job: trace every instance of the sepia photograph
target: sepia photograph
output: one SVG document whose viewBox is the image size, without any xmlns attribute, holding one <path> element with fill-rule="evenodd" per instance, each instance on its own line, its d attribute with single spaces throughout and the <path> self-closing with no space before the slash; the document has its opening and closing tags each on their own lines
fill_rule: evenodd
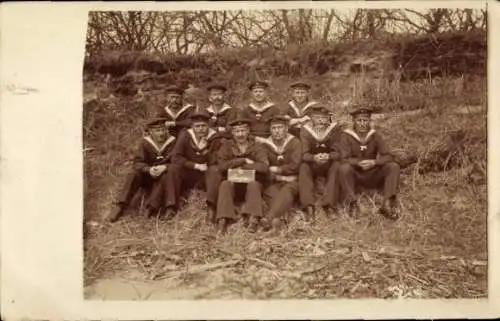
<svg viewBox="0 0 500 321">
<path fill-rule="evenodd" d="M 86 300 L 263 299 L 471 299 L 488 297 L 487 199 L 487 9 L 442 8 L 424 9 L 402 8 L 381 9 L 332 7 L 265 10 L 121 11 L 89 11 L 83 71 L 83 133 L 84 195 L 83 242 L 84 296 Z"/>
</svg>

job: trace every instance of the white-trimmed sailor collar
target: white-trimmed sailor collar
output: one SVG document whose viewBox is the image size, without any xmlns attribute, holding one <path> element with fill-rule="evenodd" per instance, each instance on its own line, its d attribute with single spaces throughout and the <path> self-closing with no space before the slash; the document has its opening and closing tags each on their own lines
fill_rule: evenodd
<svg viewBox="0 0 500 321">
<path fill-rule="evenodd" d="M 262 141 L 264 143 L 271 147 L 275 153 L 279 155 L 283 154 L 287 146 L 294 137 L 296 137 L 289 133 L 288 134 L 286 138 L 285 138 L 283 143 L 281 146 L 277 146 L 272 139 L 272 136 L 269 137 Z"/>
<path fill-rule="evenodd" d="M 194 144 L 197 149 L 201 150 L 207 147 L 207 144 L 202 144 L 203 140 L 198 141 L 194 132 L 192 128 L 191 128 L 187 130 L 188 134 L 190 135 L 192 140 Z M 208 133 L 206 137 L 206 140 L 210 139 L 211 137 L 217 133 L 216 131 L 210 128 L 209 127 Z"/>
<path fill-rule="evenodd" d="M 168 146 L 176 139 L 174 136 L 170 136 L 162 145 L 163 146 L 158 146 L 151 136 L 147 135 L 149 136 L 145 136 L 144 139 L 146 141 L 154 148 L 157 153 L 161 154 L 165 149 Z"/>
<path fill-rule="evenodd" d="M 259 113 L 261 113 L 274 106 L 276 105 L 272 102 L 267 102 L 265 105 L 259 108 L 260 107 L 255 106 L 255 104 L 251 103 L 248 106 L 256 112 Z"/>
<path fill-rule="evenodd" d="M 288 103 L 291 108 L 295 111 L 296 115 L 300 117 L 304 115 L 307 109 L 316 104 L 318 103 L 315 101 L 311 101 L 309 102 L 301 109 L 296 105 L 294 100 L 290 100 Z"/>
<path fill-rule="evenodd" d="M 220 109 L 216 112 L 213 107 L 213 105 L 210 105 L 207 109 L 208 112 L 215 115 L 219 115 L 223 113 L 223 112 L 232 108 L 233 107 L 226 103 L 224 103 L 221 109 Z"/>
<path fill-rule="evenodd" d="M 357 133 L 351 129 L 345 129 L 344 132 L 348 134 L 354 138 L 359 142 L 362 144 L 366 144 L 373 135 L 374 135 L 376 131 L 374 129 L 370 129 L 370 130 L 367 134 L 364 139 L 361 139 Z"/>
<path fill-rule="evenodd" d="M 175 120 L 184 112 L 188 109 L 194 107 L 194 105 L 190 104 L 186 104 L 188 105 L 185 105 L 179 110 L 175 113 L 168 107 L 170 106 L 165 106 L 164 110 L 166 111 L 173 120 Z"/>
<path fill-rule="evenodd" d="M 318 141 L 324 141 L 335 127 L 337 126 L 337 122 L 332 122 L 323 132 L 323 133 L 318 134 L 312 127 L 310 124 L 306 124 L 302 127 L 306 130 Z"/>
</svg>

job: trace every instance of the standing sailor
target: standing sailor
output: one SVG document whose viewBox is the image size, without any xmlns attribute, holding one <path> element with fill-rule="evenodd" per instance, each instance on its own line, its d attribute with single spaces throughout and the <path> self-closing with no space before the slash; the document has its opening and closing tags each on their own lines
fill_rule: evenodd
<svg viewBox="0 0 500 321">
<path fill-rule="evenodd" d="M 251 123 L 251 134 L 259 141 L 270 136 L 269 127 L 269 120 L 274 116 L 279 113 L 279 110 L 275 103 L 269 100 L 268 93 L 269 84 L 263 81 L 255 81 L 249 85 L 249 89 L 251 90 L 252 100 L 243 110 L 244 117 L 250 119 Z"/>
<path fill-rule="evenodd" d="M 212 84 L 207 88 L 209 92 L 209 100 L 211 104 L 207 107 L 207 111 L 211 117 L 210 122 L 210 127 L 216 130 L 221 137 L 230 138 L 231 136 L 229 132 L 229 123 L 235 119 L 236 115 L 236 110 L 226 102 L 226 96 L 227 88 L 220 84 Z"/>
<path fill-rule="evenodd" d="M 289 117 L 290 125 L 290 133 L 297 137 L 301 136 L 300 135 L 300 130 L 302 126 L 311 121 L 307 112 L 310 107 L 318 103 L 310 98 L 310 92 L 311 86 L 304 82 L 297 82 L 291 85 L 292 95 L 292 99 L 288 102 L 287 115 Z"/>
<path fill-rule="evenodd" d="M 184 104 L 183 95 L 183 90 L 182 90 L 176 86 L 169 86 L 165 91 L 166 95 L 167 105 L 161 108 L 156 111 L 156 117 L 162 117 L 167 119 L 165 125 L 169 128 L 171 135 L 178 137 L 179 133 L 183 130 L 189 128 L 190 124 L 190 115 L 195 111 L 195 106 L 191 104 Z"/>
</svg>

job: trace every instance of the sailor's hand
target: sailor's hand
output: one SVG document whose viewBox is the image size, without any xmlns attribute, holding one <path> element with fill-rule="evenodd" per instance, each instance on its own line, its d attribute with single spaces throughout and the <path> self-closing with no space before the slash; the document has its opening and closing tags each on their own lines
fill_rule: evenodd
<svg viewBox="0 0 500 321">
<path fill-rule="evenodd" d="M 269 171 L 272 173 L 279 173 L 279 167 L 277 166 L 271 166 L 270 168 L 269 166 Z"/>
<path fill-rule="evenodd" d="M 207 171 L 208 168 L 206 164 L 195 164 L 195 169 L 196 169 L 203 172 Z"/>
<path fill-rule="evenodd" d="M 163 164 L 162 165 L 158 165 L 156 166 L 157 170 L 158 171 L 160 175 L 166 171 L 167 169 L 167 165 Z"/>
<path fill-rule="evenodd" d="M 375 160 L 371 159 L 366 159 L 368 160 L 363 160 L 358 163 L 359 166 L 364 170 L 368 170 L 374 167 L 375 167 Z"/>
</svg>

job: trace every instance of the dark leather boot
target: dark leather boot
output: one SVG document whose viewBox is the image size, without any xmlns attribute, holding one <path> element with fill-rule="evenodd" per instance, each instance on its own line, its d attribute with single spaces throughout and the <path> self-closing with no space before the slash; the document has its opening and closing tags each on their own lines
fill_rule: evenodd
<svg viewBox="0 0 500 321">
<path fill-rule="evenodd" d="M 306 216 L 305 218 L 306 222 L 310 222 L 315 220 L 315 208 L 312 206 L 308 206 L 306 210 L 307 210 Z"/>
<path fill-rule="evenodd" d="M 165 214 L 165 218 L 167 221 L 171 220 L 175 217 L 176 213 L 175 209 L 171 208 L 173 207 L 168 207 L 167 209 L 166 207 Z"/>
<path fill-rule="evenodd" d="M 218 230 L 221 235 L 222 233 L 222 235 L 227 233 L 228 225 L 229 225 L 227 219 L 223 218 L 218 220 Z"/>
<path fill-rule="evenodd" d="M 359 216 L 359 212 L 360 210 L 358 205 L 356 201 L 350 201 L 347 206 L 348 213 L 350 217 L 355 218 L 356 218 Z"/>
<path fill-rule="evenodd" d="M 398 217 L 398 215 L 396 211 L 395 200 L 393 199 L 386 199 L 388 200 L 384 200 L 382 205 L 379 210 L 381 214 L 385 216 L 387 218 L 392 220 L 396 220 Z"/>
<path fill-rule="evenodd" d="M 214 224 L 216 224 L 216 211 L 214 207 L 210 205 L 209 205 L 207 209 L 207 222 Z"/>
<path fill-rule="evenodd" d="M 106 219 L 108 222 L 113 223 L 117 221 L 123 214 L 124 210 L 124 206 L 119 204 L 114 204 L 112 209 Z"/>
<path fill-rule="evenodd" d="M 248 228 L 248 231 L 251 233 L 256 233 L 258 229 L 259 224 L 259 220 L 256 218 L 251 216 Z"/>
</svg>

